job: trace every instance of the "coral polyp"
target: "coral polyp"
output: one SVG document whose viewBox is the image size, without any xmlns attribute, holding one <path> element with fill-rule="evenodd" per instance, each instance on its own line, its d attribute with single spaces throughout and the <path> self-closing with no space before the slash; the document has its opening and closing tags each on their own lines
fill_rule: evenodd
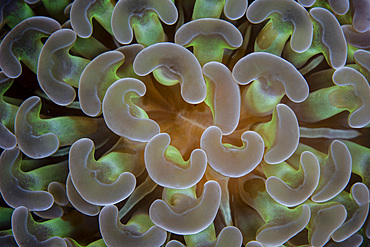
<svg viewBox="0 0 370 247">
<path fill-rule="evenodd" d="M 0 246 L 127 247 L 195 247 L 216 246 L 221 247 L 368 246 L 370 235 L 369 211 L 370 161 L 370 0 L 55 0 L 2 0 L 0 6 Z"/>
</svg>

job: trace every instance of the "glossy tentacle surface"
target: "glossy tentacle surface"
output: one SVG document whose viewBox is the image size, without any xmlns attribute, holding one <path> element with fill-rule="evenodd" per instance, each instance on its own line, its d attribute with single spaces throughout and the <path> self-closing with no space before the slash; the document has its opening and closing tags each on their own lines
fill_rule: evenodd
<svg viewBox="0 0 370 247">
<path fill-rule="evenodd" d="M 0 6 L 0 246 L 15 246 L 112 247 L 119 246 L 212 247 L 241 247 L 366 246 L 370 244 L 369 202 L 370 170 L 370 42 L 370 0 L 76 0 L 3 0 Z"/>
</svg>

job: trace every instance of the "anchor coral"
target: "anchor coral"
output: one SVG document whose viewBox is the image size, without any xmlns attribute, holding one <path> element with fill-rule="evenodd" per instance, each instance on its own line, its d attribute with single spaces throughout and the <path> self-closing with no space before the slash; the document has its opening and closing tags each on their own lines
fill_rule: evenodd
<svg viewBox="0 0 370 247">
<path fill-rule="evenodd" d="M 61 246 L 65 247 L 142 246 L 187 246 L 252 247 L 275 246 L 368 246 L 370 237 L 369 208 L 370 164 L 370 0 L 66 0 L 5 0 L 0 2 L 0 193 L 0 246 Z"/>
</svg>

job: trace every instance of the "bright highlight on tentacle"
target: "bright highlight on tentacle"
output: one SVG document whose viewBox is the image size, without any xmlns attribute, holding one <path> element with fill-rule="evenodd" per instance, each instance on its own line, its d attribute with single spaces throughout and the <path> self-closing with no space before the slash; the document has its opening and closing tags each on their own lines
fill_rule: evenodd
<svg viewBox="0 0 370 247">
<path fill-rule="evenodd" d="M 317 7 L 310 10 L 310 15 L 312 22 L 314 26 L 313 43 L 311 44 L 310 48 L 302 53 L 298 53 L 292 50 L 290 46 L 286 46 L 283 55 L 288 61 L 292 62 L 295 66 L 299 68 L 303 66 L 310 58 L 319 53 L 323 53 L 329 65 L 335 69 L 337 69 L 344 66 L 346 62 L 347 57 L 346 40 L 342 31 L 340 25 L 338 21 L 332 13 L 324 8 Z"/>
<path fill-rule="evenodd" d="M 207 158 L 205 152 L 200 149 L 193 150 L 188 161 L 184 161 L 179 151 L 173 146 L 169 146 L 171 138 L 168 134 L 161 133 L 150 139 L 146 146 L 144 156 L 146 168 L 147 172 L 154 182 L 164 187 L 174 189 L 187 189 L 197 184 L 201 179 L 205 173 L 207 162 Z"/>
<path fill-rule="evenodd" d="M 133 61 L 139 51 L 143 50 L 143 46 L 136 44 L 135 45 L 131 45 L 120 48 L 114 51 L 109 51 L 101 54 L 91 61 L 82 72 L 79 82 L 79 97 L 81 108 L 86 115 L 94 117 L 99 116 L 102 112 L 102 102 L 105 94 L 109 86 L 113 84 L 116 81 L 124 77 L 134 77 L 135 73 L 133 72 L 132 65 Z M 116 73 L 112 73 L 112 71 L 116 71 Z"/>
<path fill-rule="evenodd" d="M 243 143 L 243 147 L 237 147 L 226 143 L 222 143 L 222 134 L 220 128 L 213 126 L 206 129 L 203 134 L 200 141 L 201 143 L 201 147 L 207 155 L 208 162 L 213 169 L 225 176 L 230 177 L 241 177 L 251 172 L 262 160 L 264 151 L 264 142 L 261 136 L 257 133 L 253 131 L 247 131 L 242 134 L 241 138 Z"/>
<path fill-rule="evenodd" d="M 76 41 L 76 35 L 72 30 L 66 29 L 62 29 L 53 33 L 49 38 L 41 50 L 38 65 L 38 79 L 40 86 L 47 95 L 51 99 L 57 104 L 62 105 L 68 105 L 72 103 L 76 97 L 76 93 L 73 87 L 77 88 L 82 71 L 90 61 L 86 59 L 76 56 L 69 55 L 69 49 L 73 46 Z"/>
<path fill-rule="evenodd" d="M 179 44 L 185 47 L 193 47 L 193 52 L 202 66 L 209 62 L 213 61 L 222 62 L 224 51 L 224 49 L 229 49 L 234 50 L 241 46 L 242 42 L 242 36 L 239 30 L 233 25 L 226 21 L 210 18 L 202 18 L 197 20 L 194 20 L 183 25 L 178 29 L 175 35 L 175 43 Z"/>
<path fill-rule="evenodd" d="M 135 176 L 131 173 L 134 170 L 130 166 L 130 157 L 124 153 L 116 152 L 112 152 L 96 161 L 93 157 L 94 153 L 94 143 L 88 138 L 76 141 L 71 147 L 69 155 L 69 166 L 71 179 L 76 189 L 84 200 L 92 204 L 99 205 L 105 205 L 117 203 L 127 198 L 134 190 L 136 183 Z M 124 163 L 123 165 L 119 163 Z"/>
<path fill-rule="evenodd" d="M 114 6 L 112 2 L 108 0 L 75 0 L 72 5 L 70 14 L 71 22 L 72 26 L 75 31 L 77 35 L 83 38 L 87 38 L 91 36 L 93 32 L 92 22 L 93 18 L 99 22 L 108 32 L 112 34 L 112 30 L 110 18 L 111 18 Z"/>
<path fill-rule="evenodd" d="M 214 124 L 221 129 L 222 133 L 225 135 L 231 134 L 236 129 L 240 119 L 240 109 L 241 107 L 240 90 L 233 78 L 231 73 L 227 67 L 220 63 L 216 62 L 210 62 L 205 64 L 202 69 L 205 76 L 205 80 L 207 85 L 207 95 L 205 102 L 211 109 L 213 116 L 214 120 Z"/>
<path fill-rule="evenodd" d="M 277 164 L 282 162 L 289 158 L 293 154 L 297 147 L 299 142 L 299 131 L 298 122 L 296 117 L 293 111 L 287 106 L 283 104 L 278 104 L 275 109 L 272 115 L 272 119 L 270 122 L 258 124 L 253 130 L 260 134 L 264 141 L 267 148 L 265 151 L 264 161 L 270 164 Z"/>
<path fill-rule="evenodd" d="M 50 36 L 54 32 L 61 28 L 60 24 L 52 18 L 44 17 L 33 17 L 26 19 L 20 23 L 5 36 L 0 45 L 0 66 L 5 75 L 10 78 L 16 78 L 20 76 L 22 72 L 22 67 L 20 61 L 21 61 L 34 72 L 37 73 L 37 65 L 38 57 L 43 46 L 41 38 Z M 24 47 L 30 47 L 26 51 L 22 51 Z"/>
<path fill-rule="evenodd" d="M 104 242 L 109 246 L 117 246 L 123 243 L 130 246 L 144 246 L 142 247 L 158 246 L 162 245 L 165 241 L 167 236 L 166 231 L 154 225 L 147 214 L 139 213 L 133 216 L 125 226 L 119 221 L 118 216 L 118 212 L 117 208 L 113 205 L 106 205 L 102 210 L 99 216 L 99 222 L 102 235 Z"/>
<path fill-rule="evenodd" d="M 305 79 L 292 64 L 278 56 L 264 52 L 254 52 L 244 57 L 237 62 L 233 69 L 232 74 L 236 82 L 241 85 L 250 85 L 245 91 L 243 99 L 248 110 L 253 114 L 258 116 L 270 114 L 272 111 L 285 95 L 292 101 L 298 103 L 303 101 L 307 98 L 309 91 L 308 85 Z M 282 73 L 282 71 L 286 71 L 288 73 Z"/>
<path fill-rule="evenodd" d="M 15 147 L 17 143 L 17 140 L 14 134 L 14 127 L 15 117 L 18 110 L 17 106 L 7 102 L 4 99 L 4 93 L 10 88 L 13 83 L 12 80 L 5 76 L 3 72 L 0 72 L 0 148 L 5 149 L 11 149 Z"/>
<path fill-rule="evenodd" d="M 159 132 L 159 127 L 157 123 L 150 119 L 148 117 L 144 110 L 137 106 L 133 103 L 134 99 L 142 96 L 146 93 L 146 88 L 144 83 L 137 79 L 131 78 L 119 79 L 110 87 L 108 89 L 104 97 L 102 106 L 104 118 L 107 125 L 113 132 L 121 136 L 137 141 L 148 141 Z"/>
<path fill-rule="evenodd" d="M 133 38 L 133 32 L 135 33 L 135 37 L 139 44 L 146 46 L 165 41 L 165 33 L 159 19 L 169 26 L 175 23 L 178 17 L 178 13 L 175 5 L 169 0 L 144 0 L 140 1 L 132 0 L 120 0 L 114 8 L 111 21 L 113 33 L 118 42 L 123 44 L 127 44 L 131 42 Z"/>
<path fill-rule="evenodd" d="M 310 46 L 312 41 L 313 31 L 312 23 L 310 21 L 307 11 L 300 5 L 294 1 L 288 0 L 255 0 L 249 7 L 247 11 L 247 17 L 249 21 L 255 24 L 263 22 L 265 19 L 269 18 L 270 20 L 257 36 L 255 46 L 255 51 L 264 51 L 279 55 L 280 55 L 290 35 L 291 37 L 290 46 L 293 51 L 301 53 L 307 50 Z"/>
<path fill-rule="evenodd" d="M 273 167 L 264 169 L 265 172 L 268 177 L 266 181 L 266 191 L 272 198 L 281 204 L 288 207 L 296 206 L 306 201 L 312 194 L 318 185 L 320 176 L 320 170 L 319 161 L 313 153 L 306 151 L 301 154 L 300 159 L 300 169 L 298 171 L 293 171 L 289 165 L 283 164 L 273 165 Z M 277 173 L 279 177 L 269 175 Z M 296 180 L 302 183 L 296 184 Z M 288 180 L 288 184 L 284 182 Z"/>
<path fill-rule="evenodd" d="M 154 224 L 170 232 L 177 234 L 185 234 L 185 235 L 198 233 L 206 228 L 211 224 L 215 217 L 220 203 L 221 192 L 220 187 L 217 182 L 211 180 L 205 183 L 203 192 L 201 198 L 196 198 L 196 196 L 193 192 L 191 196 L 183 194 L 179 191 L 168 191 L 171 189 L 166 189 L 170 196 L 168 199 L 165 190 L 164 194 L 166 201 L 158 199 L 151 204 L 149 211 L 149 215 Z"/>
<path fill-rule="evenodd" d="M 179 45 L 171 43 L 164 42 L 162 43 L 155 44 L 145 49 L 138 54 L 134 62 L 134 70 L 137 75 L 144 76 L 150 74 L 152 71 L 156 78 L 161 84 L 170 86 L 179 83 L 181 84 L 181 95 L 186 102 L 190 104 L 197 104 L 203 101 L 206 96 L 206 86 L 202 74 L 200 64 L 194 55 L 186 49 Z"/>
</svg>

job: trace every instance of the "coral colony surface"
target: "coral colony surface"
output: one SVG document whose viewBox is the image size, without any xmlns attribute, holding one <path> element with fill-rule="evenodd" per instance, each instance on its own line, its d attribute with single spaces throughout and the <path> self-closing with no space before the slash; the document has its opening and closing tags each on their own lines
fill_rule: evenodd
<svg viewBox="0 0 370 247">
<path fill-rule="evenodd" d="M 370 157 L 370 0 L 74 0 L 0 0 L 0 192 L 0 246 L 49 247 L 114 246 L 145 247 L 203 247 L 338 246 L 347 247 L 368 246 L 370 234 L 369 211 Z"/>
</svg>

